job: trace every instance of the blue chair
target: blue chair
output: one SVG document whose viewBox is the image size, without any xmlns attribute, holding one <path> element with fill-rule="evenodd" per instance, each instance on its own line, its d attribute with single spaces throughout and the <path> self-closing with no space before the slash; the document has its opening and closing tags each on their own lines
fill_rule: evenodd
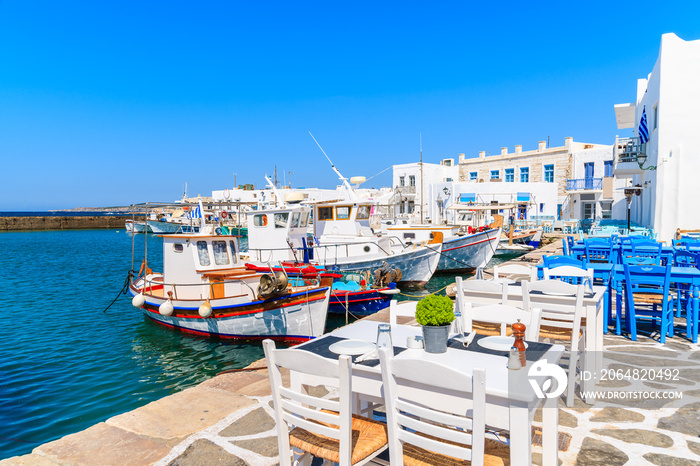
<svg viewBox="0 0 700 466">
<path fill-rule="evenodd" d="M 700 241 L 694 239 L 688 238 L 682 238 L 678 240 L 673 240 L 672 243 L 673 247 L 678 250 L 690 250 L 690 248 L 695 248 L 700 249 Z"/>
<path fill-rule="evenodd" d="M 661 265 L 662 259 L 666 259 L 662 255 L 663 244 L 658 242 L 648 241 L 634 241 L 628 246 L 623 245 L 621 253 L 621 263 L 635 263 L 638 265 Z"/>
<path fill-rule="evenodd" d="M 624 264 L 625 279 L 626 323 L 630 333 L 630 337 L 633 341 L 637 341 L 637 319 L 650 319 L 653 326 L 660 319 L 660 342 L 664 345 L 666 336 L 673 337 L 673 307 L 672 302 L 673 298 L 670 291 L 671 262 L 665 266 L 649 265 L 636 265 Z"/>
<path fill-rule="evenodd" d="M 566 256 L 572 256 L 573 254 L 573 248 L 575 244 L 575 240 L 573 236 L 569 235 L 570 236 L 567 236 L 563 239 L 564 245 L 563 249 Z"/>
<path fill-rule="evenodd" d="M 590 263 L 592 262 L 601 263 L 617 263 L 617 255 L 615 251 L 613 242 L 600 239 L 591 240 L 585 241 L 586 261 Z"/>
<path fill-rule="evenodd" d="M 684 308 L 686 311 L 686 316 L 690 317 L 691 294 L 689 285 L 685 284 L 678 284 L 676 288 L 677 293 L 676 310 L 676 317 L 681 317 L 682 311 Z M 697 253 L 684 250 L 676 250 L 674 256 L 673 265 L 677 267 L 691 267 L 700 268 L 700 253 Z"/>
<path fill-rule="evenodd" d="M 584 269 L 587 267 L 585 261 L 575 259 L 569 256 L 558 255 L 548 256 L 543 256 L 544 267 L 548 269 L 552 269 L 561 266 L 572 266 Z"/>
</svg>

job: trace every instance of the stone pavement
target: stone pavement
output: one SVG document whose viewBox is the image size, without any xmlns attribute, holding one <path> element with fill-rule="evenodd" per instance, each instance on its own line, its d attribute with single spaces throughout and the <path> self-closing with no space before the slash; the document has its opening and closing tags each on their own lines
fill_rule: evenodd
<svg viewBox="0 0 700 466">
<path fill-rule="evenodd" d="M 23 465 L 142 465 L 176 466 L 221 464 L 226 465 L 272 465 L 278 463 L 276 436 L 267 370 L 263 359 L 249 366 L 249 370 L 221 374 L 201 384 L 105 421 L 85 430 L 42 445 L 29 454 L 0 461 L 0 466 Z M 679 400 L 623 400 L 613 404 L 598 403 L 592 407 L 577 400 L 574 408 L 560 407 L 560 431 L 567 441 L 561 443 L 565 449 L 558 454 L 562 465 L 700 465 L 700 352 L 697 345 L 692 344 L 680 333 L 663 345 L 658 342 L 658 335 L 641 336 L 636 343 L 624 336 L 609 335 L 605 337 L 605 356 L 622 369 L 637 367 L 641 364 L 678 370 L 679 378 L 673 385 L 651 381 L 643 383 L 646 388 L 663 390 L 682 388 L 684 397 Z M 388 321 L 388 309 L 369 317 L 374 320 Z M 533 463 L 538 464 L 541 457 L 541 447 L 533 445 Z M 556 245 L 549 245 L 535 253 L 554 252 Z M 625 388 L 626 382 L 615 381 L 612 385 Z M 539 426 L 541 416 L 539 412 L 535 417 L 535 425 Z"/>
</svg>

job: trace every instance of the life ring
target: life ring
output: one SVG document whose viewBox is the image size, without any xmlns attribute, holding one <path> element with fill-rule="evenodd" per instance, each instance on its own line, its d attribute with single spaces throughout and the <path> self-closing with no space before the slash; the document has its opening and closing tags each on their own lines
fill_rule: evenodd
<svg viewBox="0 0 700 466">
<path fill-rule="evenodd" d="M 221 213 L 221 217 L 225 219 L 226 217 L 227 219 L 228 213 L 226 211 L 222 211 Z"/>
</svg>

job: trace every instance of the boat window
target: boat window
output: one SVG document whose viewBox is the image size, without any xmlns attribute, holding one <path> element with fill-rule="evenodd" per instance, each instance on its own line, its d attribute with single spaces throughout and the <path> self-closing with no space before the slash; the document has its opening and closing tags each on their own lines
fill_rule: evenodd
<svg viewBox="0 0 700 466">
<path fill-rule="evenodd" d="M 218 265 L 229 265 L 230 263 L 226 243 L 225 241 L 213 241 L 212 244 L 214 256 L 215 264 Z"/>
<path fill-rule="evenodd" d="M 286 212 L 284 213 L 275 213 L 274 216 L 274 220 L 275 228 L 286 228 L 287 226 L 288 219 L 289 215 L 290 214 Z"/>
<path fill-rule="evenodd" d="M 352 207 L 350 206 L 339 206 L 337 207 L 336 208 L 336 219 L 339 220 L 346 220 L 350 218 L 351 211 Z"/>
<path fill-rule="evenodd" d="M 200 265 L 205 266 L 210 266 L 210 261 L 209 254 L 206 241 L 197 241 L 197 249 L 199 260 Z"/>
<path fill-rule="evenodd" d="M 358 207 L 356 219 L 359 220 L 369 219 L 371 210 L 370 206 L 366 205 L 360 205 Z"/>
<path fill-rule="evenodd" d="M 331 207 L 319 207 L 318 210 L 318 220 L 320 221 L 329 220 L 333 220 L 333 208 Z"/>
<path fill-rule="evenodd" d="M 293 214 L 292 212 L 291 228 L 299 228 L 300 212 L 294 212 Z"/>
<path fill-rule="evenodd" d="M 174 252 L 179 253 L 183 252 L 183 248 L 184 249 L 182 244 L 173 244 L 173 248 Z"/>
<path fill-rule="evenodd" d="M 233 257 L 233 262 L 235 265 L 238 261 L 237 256 L 237 252 L 235 244 L 236 243 L 232 240 L 229 241 L 229 242 L 231 250 L 231 253 Z"/>
<path fill-rule="evenodd" d="M 267 215 L 263 214 L 258 214 L 254 216 L 254 226 L 259 227 L 263 227 L 267 226 Z"/>
<path fill-rule="evenodd" d="M 415 239 L 415 233 L 404 233 L 404 239 Z"/>
<path fill-rule="evenodd" d="M 306 228 L 308 224 L 309 217 L 309 213 L 308 212 L 304 212 L 302 215 L 300 225 L 301 228 Z"/>
</svg>

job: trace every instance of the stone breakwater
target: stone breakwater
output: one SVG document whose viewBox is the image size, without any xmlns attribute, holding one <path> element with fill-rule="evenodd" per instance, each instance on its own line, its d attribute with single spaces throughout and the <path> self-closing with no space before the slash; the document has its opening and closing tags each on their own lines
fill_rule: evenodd
<svg viewBox="0 0 700 466">
<path fill-rule="evenodd" d="M 125 220 L 132 218 L 129 216 L 39 216 L 37 217 L 0 217 L 0 232 L 5 231 L 40 230 L 64 230 L 87 229 L 125 229 Z"/>
</svg>

